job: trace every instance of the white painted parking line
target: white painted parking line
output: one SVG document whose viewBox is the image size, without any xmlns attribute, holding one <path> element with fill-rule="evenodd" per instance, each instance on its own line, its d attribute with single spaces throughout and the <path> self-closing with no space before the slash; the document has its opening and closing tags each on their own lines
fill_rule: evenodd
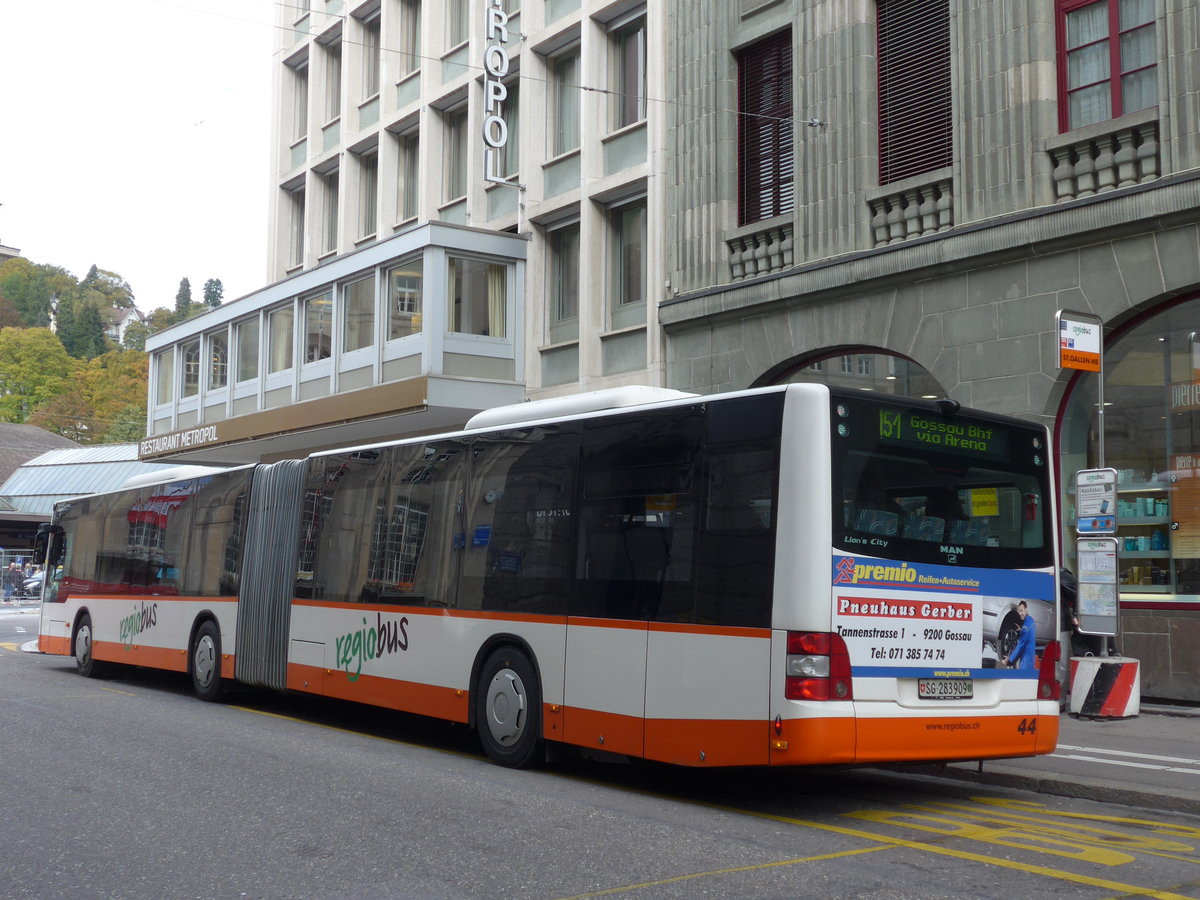
<svg viewBox="0 0 1200 900">
<path fill-rule="evenodd" d="M 1162 756 L 1098 748 L 1060 745 L 1053 757 L 1133 768 L 1193 775 L 1200 775 L 1200 760 Z M 1142 762 L 1137 760 L 1154 760 L 1157 762 Z M 1062 752 L 1062 751 L 1081 751 L 1078 753 Z M 1171 765 L 1165 763 L 1178 763 L 1183 765 Z M 1100 754 L 1099 756 L 1086 754 Z"/>
</svg>

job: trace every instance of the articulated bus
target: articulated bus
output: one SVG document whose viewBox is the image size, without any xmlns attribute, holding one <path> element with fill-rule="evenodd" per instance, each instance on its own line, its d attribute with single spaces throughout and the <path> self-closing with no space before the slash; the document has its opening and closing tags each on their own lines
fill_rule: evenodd
<svg viewBox="0 0 1200 900">
<path fill-rule="evenodd" d="M 321 695 L 468 724 L 494 762 L 521 767 L 568 747 L 692 766 L 821 765 L 1030 756 L 1054 750 L 1058 727 L 1056 538 L 1051 457 L 1045 427 L 957 407 L 809 383 L 710 396 L 628 387 L 484 411 L 464 430 L 207 473 L 61 502 L 42 531 L 49 567 L 40 620 L 40 648 L 71 657 L 85 677 L 118 663 L 188 673 L 200 698 L 214 701 L 230 683 Z M 1040 663 L 1031 669 L 1007 667 L 1021 627 L 1021 600 L 1035 624 Z"/>
</svg>

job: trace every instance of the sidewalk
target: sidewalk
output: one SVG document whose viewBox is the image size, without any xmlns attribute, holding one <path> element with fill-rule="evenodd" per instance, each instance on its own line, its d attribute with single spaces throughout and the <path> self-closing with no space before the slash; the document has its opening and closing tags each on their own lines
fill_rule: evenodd
<svg viewBox="0 0 1200 900">
<path fill-rule="evenodd" d="M 1035 758 L 952 763 L 947 765 L 906 768 L 908 772 L 981 784 L 1009 787 L 1046 794 L 1200 815 L 1200 708 L 1143 703 L 1138 716 L 1125 719 L 1088 719 L 1062 714 L 1056 753 Z"/>
</svg>

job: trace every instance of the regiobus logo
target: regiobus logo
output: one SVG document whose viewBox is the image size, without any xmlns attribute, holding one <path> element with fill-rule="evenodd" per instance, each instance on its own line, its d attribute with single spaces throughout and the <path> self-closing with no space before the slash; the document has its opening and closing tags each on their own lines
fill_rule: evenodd
<svg viewBox="0 0 1200 900">
<path fill-rule="evenodd" d="M 857 584 L 861 583 L 899 585 L 916 583 L 918 579 L 918 571 L 905 563 L 898 565 L 884 565 L 873 562 L 858 565 L 855 558 L 843 557 L 837 562 L 834 584 Z"/>
</svg>

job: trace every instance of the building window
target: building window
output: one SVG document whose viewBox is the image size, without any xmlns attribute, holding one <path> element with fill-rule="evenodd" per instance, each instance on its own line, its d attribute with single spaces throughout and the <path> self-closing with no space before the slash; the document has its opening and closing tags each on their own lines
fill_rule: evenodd
<svg viewBox="0 0 1200 900">
<path fill-rule="evenodd" d="M 341 44 L 338 42 L 325 47 L 326 65 L 325 100 L 325 120 L 329 122 L 339 117 L 341 110 Z"/>
<path fill-rule="evenodd" d="M 305 215 L 305 191 L 303 185 L 289 192 L 290 221 L 289 268 L 302 265 L 304 261 Z"/>
<path fill-rule="evenodd" d="M 157 354 L 155 358 L 156 362 L 156 403 L 161 405 L 173 401 L 174 349 L 170 348 Z"/>
<path fill-rule="evenodd" d="M 307 58 L 300 64 L 291 68 L 293 98 L 292 141 L 296 142 L 306 138 L 308 127 L 308 71 Z"/>
<path fill-rule="evenodd" d="M 375 283 L 373 276 L 353 282 L 343 288 L 343 352 L 350 352 L 371 346 L 374 340 Z"/>
<path fill-rule="evenodd" d="M 389 308 L 388 339 L 392 340 L 420 333 L 422 329 L 422 288 L 423 282 L 421 257 L 417 257 L 389 270 L 387 279 Z"/>
<path fill-rule="evenodd" d="M 225 388 L 228 383 L 228 335 L 224 332 L 211 334 L 207 337 L 208 351 L 208 390 Z"/>
<path fill-rule="evenodd" d="M 851 355 L 842 355 L 840 362 L 841 374 L 853 374 L 854 368 L 854 357 Z"/>
<path fill-rule="evenodd" d="M 1059 0 L 1059 32 L 1062 49 L 1059 58 L 1060 89 L 1066 101 L 1060 105 L 1061 128 L 1069 130 L 1156 106 L 1158 102 L 1155 3 L 1151 0 Z"/>
<path fill-rule="evenodd" d="M 646 299 L 646 286 L 645 282 L 646 264 L 645 257 L 647 212 L 646 205 L 644 201 L 614 209 L 609 212 L 611 246 L 610 259 L 611 288 L 610 295 L 614 310 L 633 304 L 643 304 Z"/>
<path fill-rule="evenodd" d="M 307 298 L 304 303 L 305 341 L 305 353 L 304 362 L 309 363 L 316 362 L 330 357 L 332 345 L 332 296 L 330 291 Z"/>
<path fill-rule="evenodd" d="M 182 397 L 191 397 L 196 395 L 199 390 L 201 362 L 200 352 L 200 342 L 197 340 L 183 345 L 182 350 L 183 369 L 182 392 Z"/>
<path fill-rule="evenodd" d="M 375 152 L 360 157 L 359 206 L 359 237 L 363 238 L 376 234 L 377 230 L 377 195 L 378 157 Z"/>
<path fill-rule="evenodd" d="M 256 317 L 239 323 L 235 326 L 236 330 L 237 350 L 237 367 L 236 378 L 238 382 L 244 382 L 258 378 L 259 344 L 259 319 Z"/>
<path fill-rule="evenodd" d="M 580 143 L 580 114 L 579 53 L 577 51 L 554 59 L 551 63 L 554 120 L 552 124 L 553 145 L 552 153 L 556 156 L 578 148 Z"/>
<path fill-rule="evenodd" d="M 294 328 L 294 309 L 291 305 L 271 311 L 268 315 L 268 348 L 269 358 L 268 373 L 274 373 L 290 370 L 293 366 Z"/>
<path fill-rule="evenodd" d="M 857 357 L 857 371 L 859 375 L 870 376 L 873 371 L 873 356 L 862 354 Z"/>
<path fill-rule="evenodd" d="M 400 31 L 400 71 L 403 76 L 415 71 L 420 67 L 421 39 L 421 0 L 401 0 Z"/>
<path fill-rule="evenodd" d="M 364 100 L 368 99 L 378 94 L 380 90 L 380 41 L 381 33 L 380 18 L 377 16 L 363 23 L 362 40 L 362 96 Z"/>
<path fill-rule="evenodd" d="M 445 201 L 450 202 L 465 196 L 467 189 L 466 159 L 467 153 L 467 107 L 446 113 L 445 122 Z"/>
<path fill-rule="evenodd" d="M 613 92 L 613 126 L 618 129 L 632 124 L 645 118 L 646 70 L 646 34 L 645 19 L 644 15 L 618 28 L 612 34 L 614 63 Z"/>
<path fill-rule="evenodd" d="M 452 48 L 468 40 L 469 34 L 468 0 L 447 0 L 447 7 L 446 11 L 448 30 L 448 47 Z"/>
<path fill-rule="evenodd" d="M 402 221 L 414 218 L 418 213 L 420 179 L 419 178 L 419 134 L 415 131 L 398 137 L 399 145 L 399 154 L 397 180 L 397 206 L 399 218 Z"/>
<path fill-rule="evenodd" d="M 550 255 L 551 329 L 550 342 L 555 343 L 578 338 L 579 297 L 580 293 L 580 225 L 576 223 L 552 230 L 548 236 Z"/>
<path fill-rule="evenodd" d="M 790 30 L 757 43 L 738 56 L 738 188 L 739 224 L 748 224 L 789 212 L 793 209 L 794 183 L 792 102 L 792 55 Z"/>
<path fill-rule="evenodd" d="M 949 0 L 878 0 L 877 35 L 880 183 L 886 184 L 949 166 L 952 161 L 952 108 Z"/>
<path fill-rule="evenodd" d="M 506 337 L 506 318 L 507 270 L 505 265 L 473 259 L 450 257 L 449 262 L 449 273 L 451 288 L 450 332 L 481 335 L 499 338 Z"/>
<path fill-rule="evenodd" d="M 338 244 L 339 171 L 335 169 L 331 172 L 321 176 L 324 190 L 323 203 L 322 242 L 322 254 L 336 252 Z"/>
</svg>

